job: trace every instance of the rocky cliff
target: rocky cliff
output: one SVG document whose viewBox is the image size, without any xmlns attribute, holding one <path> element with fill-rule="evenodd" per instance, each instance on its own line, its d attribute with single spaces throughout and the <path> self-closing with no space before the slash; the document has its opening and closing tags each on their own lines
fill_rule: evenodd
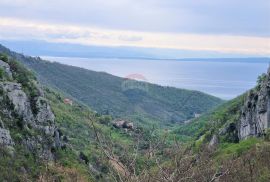
<svg viewBox="0 0 270 182">
<path fill-rule="evenodd" d="M 50 160 L 54 159 L 54 151 L 58 148 L 64 147 L 65 145 L 62 141 L 61 133 L 55 124 L 55 117 L 50 107 L 49 103 L 46 99 L 43 92 L 42 87 L 38 84 L 36 80 L 31 78 L 28 74 L 27 70 L 22 67 L 14 61 L 10 61 L 6 62 L 0 59 L 0 69 L 1 71 L 0 84 L 0 143 L 1 147 L 5 147 L 16 153 L 16 151 L 13 151 L 15 145 L 22 145 L 30 152 L 36 155 L 41 159 Z"/>
<path fill-rule="evenodd" d="M 204 132 L 198 134 L 210 135 L 210 138 L 207 139 L 209 149 L 215 149 L 219 144 L 223 142 L 232 143 L 239 143 L 239 141 L 247 139 L 251 137 L 259 137 L 266 136 L 263 138 L 267 138 L 269 134 L 270 122 L 270 67 L 267 72 L 258 77 L 257 86 L 249 91 L 234 99 L 226 103 L 220 107 L 215 110 L 204 118 L 198 120 L 198 122 L 202 122 L 206 121 L 210 124 L 205 127 Z"/>
<path fill-rule="evenodd" d="M 259 136 L 264 135 L 266 131 L 270 126 L 270 69 L 269 67 L 267 74 L 263 74 L 263 75 L 259 77 L 257 87 L 254 89 L 250 90 L 246 97 L 244 106 L 242 108 L 240 120 L 239 125 L 239 134 L 238 132 L 239 139 L 244 139 L 250 136 Z"/>
</svg>

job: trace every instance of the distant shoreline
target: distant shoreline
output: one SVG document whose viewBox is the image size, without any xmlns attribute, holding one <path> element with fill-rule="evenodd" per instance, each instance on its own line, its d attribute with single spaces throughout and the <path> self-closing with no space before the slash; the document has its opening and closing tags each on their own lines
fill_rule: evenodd
<svg viewBox="0 0 270 182">
<path fill-rule="evenodd" d="M 120 60 L 147 60 L 170 61 L 174 61 L 193 62 L 225 62 L 244 63 L 269 63 L 270 65 L 270 58 L 264 57 L 257 57 L 239 58 L 185 58 L 175 59 L 161 58 L 157 58 L 139 57 L 85 57 L 71 56 L 65 57 L 67 56 L 53 56 L 41 55 L 43 56 L 38 56 L 45 59 L 52 58 L 70 58 L 89 59 L 103 59 Z"/>
</svg>

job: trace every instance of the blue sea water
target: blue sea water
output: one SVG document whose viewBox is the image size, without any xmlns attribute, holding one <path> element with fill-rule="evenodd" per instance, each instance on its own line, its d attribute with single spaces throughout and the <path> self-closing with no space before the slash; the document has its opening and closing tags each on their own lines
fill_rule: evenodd
<svg viewBox="0 0 270 182">
<path fill-rule="evenodd" d="M 95 71 L 101 71 L 109 73 L 116 76 L 125 77 L 132 74 L 141 75 L 149 82 L 165 86 L 171 86 L 175 87 L 201 91 L 224 99 L 231 99 L 243 93 L 249 89 L 255 86 L 257 78 L 262 73 L 267 71 L 268 66 L 268 62 L 259 62 L 256 60 L 247 62 L 233 61 L 214 61 L 178 60 L 159 60 L 137 59 L 122 59 L 100 58 L 78 58 L 56 57 L 47 57 L 43 56 L 44 59 L 70 65 L 84 68 Z"/>
</svg>

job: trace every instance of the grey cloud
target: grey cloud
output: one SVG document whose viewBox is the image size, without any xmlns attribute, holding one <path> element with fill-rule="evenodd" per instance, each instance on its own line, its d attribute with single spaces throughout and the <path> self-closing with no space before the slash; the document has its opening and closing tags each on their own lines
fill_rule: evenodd
<svg viewBox="0 0 270 182">
<path fill-rule="evenodd" d="M 198 33 L 211 34 L 227 34 L 265 36 L 270 36 L 270 0 L 264 0 L 199 0 L 120 0 L 79 0 L 75 2 L 71 0 L 13 0 L 15 1 L 2 0 L 0 3 L 0 16 L 11 17 L 17 17 L 41 21 L 59 23 L 67 23 L 91 26 L 95 26 L 103 28 L 158 32 Z"/>
</svg>

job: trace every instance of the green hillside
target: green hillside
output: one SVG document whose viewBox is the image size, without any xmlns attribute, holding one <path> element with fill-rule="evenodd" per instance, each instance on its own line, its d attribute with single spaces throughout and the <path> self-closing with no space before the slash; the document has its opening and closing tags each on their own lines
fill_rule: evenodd
<svg viewBox="0 0 270 182">
<path fill-rule="evenodd" d="M 183 124 L 176 128 L 173 132 L 174 133 L 178 135 L 180 135 L 184 138 L 192 139 L 195 140 L 197 139 L 205 133 L 210 141 L 209 137 L 210 137 L 221 128 L 231 123 L 236 123 L 239 119 L 239 117 L 242 105 L 243 105 L 244 99 L 245 94 L 244 94 L 240 96 L 223 104 L 212 111 L 205 114 L 198 118 L 194 119 L 190 122 L 186 124 Z"/>
<path fill-rule="evenodd" d="M 239 131 L 241 118 L 250 113 L 249 119 L 268 110 L 269 94 L 270 72 L 259 77 L 257 86 L 248 92 L 232 100 L 225 103 L 197 118 L 170 130 L 155 128 L 136 127 L 131 129 L 115 127 L 111 116 L 97 113 L 80 103 L 75 101 L 71 104 L 63 102 L 68 96 L 54 89 L 40 85 L 33 74 L 17 61 L 0 54 L 1 63 L 0 76 L 0 156 L 0 181 L 103 181 L 147 182 L 166 181 L 174 182 L 179 181 L 189 182 L 194 181 L 257 181 L 266 182 L 270 180 L 270 135 L 268 127 L 262 135 L 253 135 L 244 140 L 239 138 Z M 48 114 L 55 116 L 48 120 Z M 217 140 L 212 142 L 216 135 Z M 261 109 L 258 113 L 256 109 Z"/>
<path fill-rule="evenodd" d="M 0 52 L 6 53 L 8 55 L 17 59 L 35 72 L 40 81 L 67 94 L 77 100 L 89 106 L 93 109 L 102 114 L 109 114 L 116 118 L 130 119 L 134 121 L 137 121 L 142 124 L 157 123 L 155 124 L 169 125 L 176 122 L 181 122 L 194 117 L 194 113 L 202 113 L 210 110 L 222 103 L 221 99 L 196 91 L 192 91 L 183 89 L 179 89 L 168 87 L 164 87 L 153 84 L 128 80 L 105 73 L 92 71 L 84 69 L 46 61 L 36 58 L 21 55 L 11 51 L 0 45 Z"/>
<path fill-rule="evenodd" d="M 136 163 L 144 160 L 143 149 L 147 147 L 145 143 L 152 137 L 147 136 L 148 131 L 142 128 L 137 128 L 133 130 L 115 129 L 112 124 L 112 118 L 107 115 L 101 115 L 94 112 L 87 107 L 76 102 L 71 105 L 64 102 L 66 96 L 50 88 L 39 85 L 34 74 L 27 69 L 20 63 L 1 54 L 0 55 L 1 66 L 0 68 L 0 154 L 0 181 L 89 181 L 109 181 L 113 180 L 113 175 L 116 175 L 114 167 L 110 167 L 109 155 L 125 165 L 128 165 L 133 154 L 133 146 L 137 142 L 139 135 L 141 143 L 137 158 Z M 47 120 L 47 114 L 51 110 L 53 115 L 52 120 Z M 36 116 L 40 116 L 40 113 L 46 115 L 44 122 L 41 117 L 33 118 Z M 34 113 L 33 117 L 28 117 L 20 112 L 27 112 L 30 116 Z M 57 139 L 61 143 L 61 147 L 55 147 Z M 23 110 L 19 110 L 21 102 L 24 106 Z M 6 89 L 6 85 L 16 86 Z M 136 165 L 136 170 L 140 170 L 140 165 Z M 49 127 L 53 129 L 52 133 L 48 132 Z M 37 102 L 42 98 L 40 106 Z M 48 154 L 52 158 L 45 158 Z M 46 109 L 42 108 L 46 105 Z"/>
</svg>

